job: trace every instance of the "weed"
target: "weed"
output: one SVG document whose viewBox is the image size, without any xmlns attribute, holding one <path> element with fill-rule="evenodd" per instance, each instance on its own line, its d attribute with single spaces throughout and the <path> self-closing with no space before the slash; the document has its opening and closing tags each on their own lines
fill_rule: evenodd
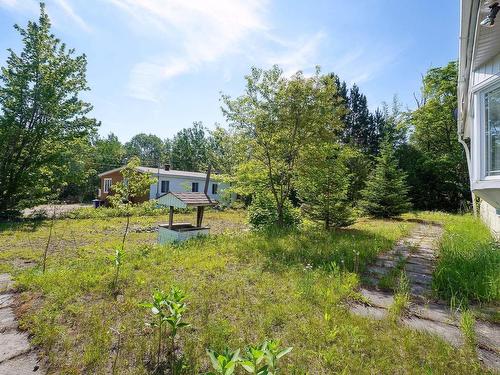
<svg viewBox="0 0 500 375">
<path fill-rule="evenodd" d="M 409 287 L 409 281 L 406 274 L 403 270 L 400 274 L 395 295 L 393 304 L 389 307 L 389 314 L 393 320 L 396 320 L 403 315 L 407 308 L 410 302 Z"/>
<path fill-rule="evenodd" d="M 465 339 L 466 343 L 470 348 L 474 347 L 476 342 L 475 325 L 475 315 L 471 310 L 467 309 L 467 310 L 462 311 L 460 321 L 460 328 Z"/>
</svg>

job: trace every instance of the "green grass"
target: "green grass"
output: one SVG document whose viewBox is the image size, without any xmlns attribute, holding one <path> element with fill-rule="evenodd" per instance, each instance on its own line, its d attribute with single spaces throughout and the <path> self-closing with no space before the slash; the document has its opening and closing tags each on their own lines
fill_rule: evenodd
<svg viewBox="0 0 500 375">
<path fill-rule="evenodd" d="M 116 374 L 146 374 L 156 342 L 155 331 L 148 325 L 150 314 L 138 304 L 150 300 L 154 288 L 168 290 L 174 284 L 188 293 L 188 309 L 184 320 L 192 324 L 179 335 L 179 342 L 189 375 L 209 371 L 209 361 L 204 350 L 209 347 L 219 351 L 226 346 L 234 348 L 261 342 L 267 338 L 280 339 L 284 347 L 293 346 L 293 351 L 283 359 L 283 374 L 384 373 L 418 374 L 423 373 L 483 374 L 478 363 L 465 352 L 455 349 L 436 337 L 404 328 L 387 320 L 375 321 L 351 314 L 346 303 L 356 297 L 359 275 L 378 253 L 389 249 L 395 241 L 406 234 L 413 224 L 399 221 L 364 220 L 347 229 L 328 233 L 311 225 L 297 231 L 257 233 L 246 231 L 244 214 L 236 211 L 218 212 L 210 211 L 204 216 L 216 234 L 179 245 L 159 246 L 155 244 L 156 234 L 136 230 L 167 220 L 166 216 L 133 217 L 131 223 L 131 233 L 127 240 L 119 281 L 119 298 L 113 293 L 114 249 L 120 242 L 125 223 L 125 218 L 56 220 L 45 275 L 38 266 L 48 235 L 49 222 L 6 224 L 0 225 L 0 258 L 2 270 L 13 272 L 21 293 L 21 325 L 32 334 L 32 339 L 48 357 L 51 365 L 49 373 L 58 374 L 108 373 L 116 356 L 118 335 L 122 338 Z M 177 216 L 178 220 L 194 219 L 194 214 Z M 34 261 L 35 267 L 19 268 Z"/>
<path fill-rule="evenodd" d="M 455 215 L 439 213 L 421 213 L 419 217 L 438 221 L 443 223 L 445 232 L 439 247 L 439 259 L 433 277 L 433 286 L 439 296 L 455 304 L 466 304 L 478 302 L 495 303 L 500 302 L 500 249 L 493 239 L 489 230 L 479 219 L 469 215 Z"/>
</svg>

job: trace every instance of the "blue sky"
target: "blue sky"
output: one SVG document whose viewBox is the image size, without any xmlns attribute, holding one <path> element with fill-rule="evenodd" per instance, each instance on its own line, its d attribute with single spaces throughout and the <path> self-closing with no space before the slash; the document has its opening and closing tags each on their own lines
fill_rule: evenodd
<svg viewBox="0 0 500 375">
<path fill-rule="evenodd" d="M 88 82 L 92 90 L 85 96 L 94 106 L 93 116 L 102 122 L 100 132 L 103 136 L 113 131 L 123 142 L 139 132 L 152 133 L 166 139 L 194 121 L 202 121 L 209 128 L 216 122 L 224 124 L 219 101 L 221 92 L 235 96 L 243 92 L 245 76 L 252 65 L 265 68 L 277 63 L 289 74 L 301 69 L 308 74 L 319 64 L 324 72 L 335 72 L 350 84 L 357 83 L 368 98 L 369 106 L 373 109 L 397 94 L 404 106 L 414 107 L 413 93 L 418 92 L 422 75 L 430 67 L 440 66 L 458 57 L 459 2 L 451 0 L 398 1 L 394 0 L 327 0 L 323 1 L 249 0 L 46 0 L 47 8 L 53 23 L 54 33 L 77 52 L 86 54 L 88 59 Z M 4 66 L 8 47 L 20 50 L 19 36 L 12 27 L 15 22 L 22 25 L 37 16 L 37 2 L 30 0 L 0 0 L 0 65 Z"/>
</svg>

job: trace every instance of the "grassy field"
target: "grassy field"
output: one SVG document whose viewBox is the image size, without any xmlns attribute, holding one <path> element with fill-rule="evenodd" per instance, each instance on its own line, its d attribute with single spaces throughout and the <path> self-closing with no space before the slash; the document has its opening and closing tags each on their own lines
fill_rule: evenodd
<svg viewBox="0 0 500 375">
<path fill-rule="evenodd" d="M 283 374 L 381 373 L 416 374 L 465 374 L 484 373 L 469 352 L 455 349 L 433 336 L 405 329 L 390 320 L 375 321 L 350 314 L 347 303 L 358 297 L 356 289 L 361 271 L 379 252 L 389 249 L 396 240 L 408 233 L 413 224 L 405 221 L 361 220 L 350 228 L 330 233 L 311 225 L 298 231 L 254 233 L 246 229 L 244 212 L 207 212 L 206 218 L 216 235 L 179 245 L 159 246 L 155 244 L 156 233 L 145 231 L 167 217 L 133 217 L 116 294 L 113 289 L 114 265 L 114 249 L 120 244 L 125 224 L 125 218 L 64 219 L 55 221 L 46 272 L 42 273 L 39 263 L 47 241 L 51 221 L 0 225 L 0 270 L 13 272 L 21 292 L 21 303 L 18 309 L 22 326 L 33 334 L 32 339 L 47 355 L 51 365 L 49 372 L 58 374 L 109 373 L 116 359 L 116 374 L 146 374 L 152 366 L 156 342 L 155 332 L 148 324 L 152 314 L 139 303 L 150 301 L 154 289 L 168 290 L 175 284 L 188 294 L 188 310 L 184 320 L 192 324 L 179 335 L 179 355 L 183 356 L 186 374 L 197 374 L 210 370 L 205 348 L 243 347 L 270 338 L 280 339 L 284 346 L 292 346 L 293 350 L 284 360 Z M 193 219 L 192 215 L 179 215 L 176 220 Z"/>
</svg>

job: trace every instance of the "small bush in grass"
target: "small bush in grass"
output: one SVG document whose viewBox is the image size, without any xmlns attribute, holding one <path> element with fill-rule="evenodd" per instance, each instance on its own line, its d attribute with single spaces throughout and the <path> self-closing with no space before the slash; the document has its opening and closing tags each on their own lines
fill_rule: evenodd
<svg viewBox="0 0 500 375">
<path fill-rule="evenodd" d="M 211 349 L 207 349 L 207 353 L 211 361 L 212 366 L 216 373 L 210 371 L 207 375 L 217 374 L 226 375 L 232 375 L 240 364 L 245 371 L 252 374 L 265 375 L 275 375 L 281 373 L 278 363 L 280 359 L 293 350 L 293 347 L 281 348 L 279 340 L 270 340 L 256 346 L 248 346 L 242 358 L 240 355 L 240 348 L 232 351 L 227 348 L 223 351 L 219 353 Z"/>
<path fill-rule="evenodd" d="M 248 209 L 248 216 L 249 224 L 255 229 L 264 229 L 271 228 L 277 225 L 278 221 L 278 215 L 275 201 L 269 195 L 260 193 L 255 195 Z M 300 214 L 299 209 L 293 207 L 291 202 L 289 200 L 285 200 L 283 211 L 283 221 L 284 227 L 297 227 L 300 223 Z"/>
</svg>

